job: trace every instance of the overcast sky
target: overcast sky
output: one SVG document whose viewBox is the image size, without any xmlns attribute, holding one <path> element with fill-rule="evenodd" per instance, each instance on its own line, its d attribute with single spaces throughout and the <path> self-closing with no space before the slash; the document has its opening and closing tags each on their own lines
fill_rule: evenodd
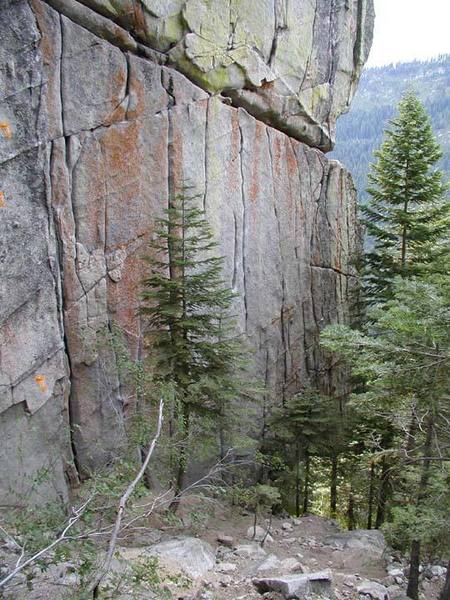
<svg viewBox="0 0 450 600">
<path fill-rule="evenodd" d="M 425 59 L 450 53 L 450 0 L 374 0 L 376 13 L 374 42 L 367 66 L 378 66 L 391 63 L 408 61 L 416 59 Z"/>
</svg>

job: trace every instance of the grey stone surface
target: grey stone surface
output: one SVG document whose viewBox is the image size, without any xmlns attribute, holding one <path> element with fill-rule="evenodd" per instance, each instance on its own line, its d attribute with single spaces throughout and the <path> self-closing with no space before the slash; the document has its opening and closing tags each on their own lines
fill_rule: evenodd
<svg viewBox="0 0 450 600">
<path fill-rule="evenodd" d="M 366 598 L 370 598 L 372 600 L 390 600 L 389 592 L 386 587 L 376 582 L 366 580 L 357 585 L 357 591 L 360 597 Z"/>
<path fill-rule="evenodd" d="M 58 121 L 50 116 L 53 97 L 44 73 L 47 64 L 52 63 L 51 52 L 45 57 L 35 51 L 41 35 L 30 5 L 26 2 L 4 3 L 0 8 L 2 27 L 0 58 L 0 212 L 0 422 L 2 475 L 0 479 L 0 493 L 2 504 L 22 505 L 30 497 L 41 504 L 59 498 L 67 500 L 67 490 L 64 472 L 71 461 L 67 397 L 69 393 L 68 368 L 63 339 L 61 283 L 57 254 L 57 241 L 54 225 L 49 212 L 49 190 L 48 171 L 51 158 L 48 146 L 40 144 L 47 134 L 58 132 Z M 57 47 L 60 39 L 56 36 L 52 43 Z"/>
<path fill-rule="evenodd" d="M 156 556 L 163 564 L 168 563 L 169 566 L 174 566 L 191 578 L 196 579 L 213 569 L 215 565 L 215 554 L 211 546 L 206 541 L 191 537 L 187 537 L 159 543 L 148 550 L 147 554 L 151 556 Z"/>
<path fill-rule="evenodd" d="M 283 572 L 294 573 L 294 572 L 301 573 L 303 572 L 303 568 L 301 564 L 296 558 L 291 557 L 285 559 L 281 561 L 281 569 Z"/>
<path fill-rule="evenodd" d="M 341 550 L 351 549 L 349 550 L 363 551 L 373 556 L 380 558 L 383 556 L 387 548 L 386 541 L 383 534 L 378 530 L 356 530 L 347 532 L 340 533 L 329 536 L 324 540 L 324 544 L 328 545 Z"/>
<path fill-rule="evenodd" d="M 0 334 L 2 345 L 0 369 L 0 435 L 6 440 L 0 455 L 7 472 L 0 485 L 2 501 L 15 502 L 8 491 L 11 485 L 23 495 L 36 480 L 41 498 L 67 498 L 66 480 L 73 478 L 73 446 L 79 471 L 88 472 L 110 459 L 123 440 L 122 413 L 131 393 L 119 378 L 114 352 L 104 339 L 113 322 L 125 331 L 132 358 L 138 356 L 144 326 L 137 315 L 139 283 L 144 271 L 140 257 L 167 202 L 169 190 L 186 183 L 199 193 L 225 259 L 224 277 L 239 295 L 235 304 L 239 330 L 245 333 L 254 351 L 256 375 L 265 379 L 279 398 L 290 393 L 319 369 L 329 372 L 327 384 L 332 392 L 341 386 L 339 373 L 330 370 L 317 345 L 319 331 L 329 322 L 349 319 L 349 296 L 356 283 L 352 254 L 359 247 L 354 188 L 349 174 L 335 161 L 328 161 L 322 153 L 266 125 L 289 121 L 288 105 L 300 114 L 297 101 L 315 112 L 314 132 L 295 136 L 326 148 L 333 120 L 348 101 L 370 39 L 371 1 L 335 2 L 332 16 L 323 2 L 289 3 L 264 1 L 259 16 L 264 26 L 253 30 L 256 3 L 240 2 L 232 58 L 226 51 L 217 67 L 217 48 L 202 59 L 195 49 L 199 28 L 217 27 L 217 47 L 229 25 L 222 17 L 221 7 L 198 0 L 142 3 L 101 0 L 29 0 L 1 3 L 0 103 Z M 296 100 L 286 96 L 283 110 L 269 103 L 274 121 L 253 110 L 247 92 L 262 100 L 269 68 L 281 70 L 295 88 L 302 79 L 303 91 Z M 217 94 L 208 94 L 220 70 L 225 88 L 236 87 L 234 103 L 246 105 L 261 121 Z M 182 69 L 197 82 L 192 65 L 206 76 L 203 89 L 175 69 Z M 257 60 L 242 41 L 252 35 L 261 53 Z M 149 47 L 165 52 L 173 47 L 170 68 Z M 285 18 L 273 53 L 274 23 Z M 297 31 L 298 11 L 304 9 L 303 31 Z M 274 81 L 275 96 L 283 93 L 281 79 Z M 292 43 L 293 36 L 303 40 L 299 47 Z M 191 54 L 187 67 L 183 54 Z M 215 15 L 220 22 L 207 22 Z"/>
<path fill-rule="evenodd" d="M 331 587 L 332 575 L 330 570 L 313 573 L 266 578 L 256 578 L 252 580 L 254 585 L 261 594 L 268 592 L 277 592 L 287 599 L 308 600 L 312 593 L 320 594 L 324 598 L 333 598 L 333 593 Z"/>
<path fill-rule="evenodd" d="M 216 571 L 222 573 L 228 573 L 233 572 L 237 570 L 237 565 L 234 563 L 225 562 L 221 562 L 216 565 Z"/>
<path fill-rule="evenodd" d="M 250 543 L 248 544 L 241 544 L 236 547 L 234 551 L 234 554 L 240 557 L 249 558 L 253 559 L 265 557 L 266 556 L 266 552 L 259 544 L 255 543 Z"/>
<path fill-rule="evenodd" d="M 277 556 L 273 554 L 269 554 L 264 560 L 256 569 L 256 572 L 259 573 L 261 572 L 275 570 L 280 567 L 281 563 L 281 562 Z"/>
<path fill-rule="evenodd" d="M 444 577 L 446 573 L 447 569 L 445 567 L 438 565 L 432 565 L 430 569 L 431 575 L 434 577 Z"/>
</svg>

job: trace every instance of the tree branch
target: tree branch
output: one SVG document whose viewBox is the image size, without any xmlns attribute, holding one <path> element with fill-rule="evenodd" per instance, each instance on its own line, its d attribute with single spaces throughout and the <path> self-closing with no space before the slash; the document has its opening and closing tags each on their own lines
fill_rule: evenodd
<svg viewBox="0 0 450 600">
<path fill-rule="evenodd" d="M 161 399 L 159 405 L 159 410 L 157 428 L 155 435 L 150 445 L 141 467 L 135 478 L 129 485 L 122 496 L 119 503 L 115 525 L 111 535 L 108 552 L 102 567 L 99 573 L 92 583 L 89 589 L 93 594 L 94 597 L 97 597 L 100 584 L 103 579 L 109 571 L 115 550 L 124 512 L 128 501 L 134 490 L 142 478 L 146 470 L 153 452 L 162 430 L 164 401 Z"/>
</svg>

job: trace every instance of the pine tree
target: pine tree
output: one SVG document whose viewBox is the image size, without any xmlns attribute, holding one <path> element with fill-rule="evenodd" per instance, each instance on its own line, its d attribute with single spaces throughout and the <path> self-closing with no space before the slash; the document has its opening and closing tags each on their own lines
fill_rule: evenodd
<svg viewBox="0 0 450 600">
<path fill-rule="evenodd" d="M 227 287 L 222 279 L 223 258 L 214 255 L 217 245 L 202 211 L 196 207 L 197 197 L 189 197 L 185 192 L 171 199 L 165 218 L 158 220 L 154 241 L 150 245 L 152 252 L 146 259 L 150 269 L 149 276 L 143 279 L 141 314 L 147 318 L 148 326 L 146 337 L 153 361 L 154 380 L 171 386 L 175 399 L 175 407 L 171 427 L 177 427 L 181 444 L 177 462 L 175 481 L 175 497 L 181 491 L 187 464 L 189 436 L 192 416 L 215 415 L 218 422 L 223 426 L 227 404 L 240 394 L 242 382 L 238 372 L 242 368 L 244 353 L 241 342 L 233 333 L 234 328 L 229 313 L 235 294 Z"/>
<path fill-rule="evenodd" d="M 369 177 L 370 186 L 368 190 L 371 200 L 363 210 L 367 232 L 374 242 L 373 250 L 366 255 L 366 295 L 369 303 L 385 301 L 392 296 L 392 280 L 397 275 L 408 277 L 415 274 L 436 259 L 438 254 L 444 251 L 443 237 L 448 228 L 449 205 L 446 192 L 447 186 L 443 181 L 443 173 L 436 168 L 436 164 L 442 156 L 442 152 L 434 136 L 428 115 L 420 101 L 413 93 L 407 93 L 400 103 L 398 117 L 391 121 L 391 127 L 385 133 L 385 140 L 375 155 L 377 162 L 371 166 Z"/>
<path fill-rule="evenodd" d="M 393 284 L 393 298 L 372 310 L 373 330 L 368 336 L 343 326 L 327 327 L 322 334 L 322 343 L 329 350 L 345 356 L 357 373 L 366 372 L 366 391 L 355 396 L 355 400 L 363 403 L 376 413 L 385 415 L 398 431 L 397 441 L 390 450 L 397 458 L 397 465 L 404 479 L 404 485 L 396 489 L 397 504 L 393 507 L 390 526 L 393 530 L 393 540 L 410 546 L 410 571 L 407 594 L 411 599 L 418 600 L 419 569 L 421 553 L 425 546 L 432 551 L 448 551 L 448 511 L 449 485 L 447 465 L 450 461 L 449 401 L 450 387 L 448 376 L 450 365 L 450 279 L 439 273 L 430 273 L 423 277 L 397 278 Z M 401 442 L 405 429 L 413 439 L 406 445 Z M 410 427 L 411 414 L 415 421 L 415 427 Z"/>
</svg>

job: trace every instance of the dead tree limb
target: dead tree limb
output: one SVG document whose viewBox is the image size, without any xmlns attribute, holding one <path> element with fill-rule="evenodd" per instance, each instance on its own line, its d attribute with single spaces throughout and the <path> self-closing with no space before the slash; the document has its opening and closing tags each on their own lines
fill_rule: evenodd
<svg viewBox="0 0 450 600">
<path fill-rule="evenodd" d="M 115 550 L 124 512 L 129 499 L 136 487 L 144 475 L 157 442 L 161 433 L 163 421 L 163 414 L 164 402 L 162 398 L 159 404 L 159 408 L 157 428 L 155 435 L 149 447 L 144 460 L 140 469 L 133 481 L 128 486 L 121 498 L 118 507 L 116 521 L 110 539 L 108 551 L 104 562 L 98 574 L 90 586 L 89 591 L 93 593 L 94 598 L 98 597 L 99 586 L 110 569 Z"/>
</svg>

